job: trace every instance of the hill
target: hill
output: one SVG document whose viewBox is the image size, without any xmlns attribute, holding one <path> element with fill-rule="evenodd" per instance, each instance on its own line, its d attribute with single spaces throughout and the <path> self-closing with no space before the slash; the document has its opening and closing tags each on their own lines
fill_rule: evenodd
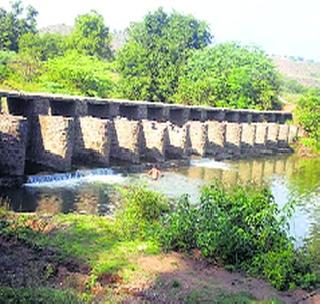
<svg viewBox="0 0 320 304">
<path fill-rule="evenodd" d="M 290 80 L 295 80 L 301 84 L 310 87 L 320 87 L 320 63 L 298 57 L 292 57 L 272 56 L 272 58 L 279 70 L 282 75 L 286 78 Z"/>
</svg>

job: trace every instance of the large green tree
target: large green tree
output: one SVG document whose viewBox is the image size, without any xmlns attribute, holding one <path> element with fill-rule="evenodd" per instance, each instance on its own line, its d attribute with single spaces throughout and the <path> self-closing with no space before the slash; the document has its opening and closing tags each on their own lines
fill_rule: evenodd
<svg viewBox="0 0 320 304">
<path fill-rule="evenodd" d="M 109 28 L 105 25 L 103 16 L 94 11 L 90 11 L 92 12 L 82 15 L 81 15 L 76 18 L 74 28 L 69 38 L 69 42 L 71 47 L 77 49 L 77 51 L 90 56 L 96 56 L 102 59 L 107 59 L 111 58 L 112 54 L 111 47 L 111 37 L 109 32 Z"/>
<path fill-rule="evenodd" d="M 18 51 L 19 40 L 21 36 L 27 33 L 37 33 L 36 24 L 36 18 L 38 13 L 32 6 L 28 6 L 25 10 L 21 1 L 17 1 L 12 3 L 11 10 L 7 12 L 4 8 L 0 8 L 0 49 L 5 50 Z"/>
<path fill-rule="evenodd" d="M 175 96 L 175 100 L 181 103 L 190 104 L 203 104 L 216 106 L 239 108 L 272 109 L 277 105 L 277 97 L 279 93 L 280 83 L 278 74 L 273 63 L 261 49 L 249 46 L 241 46 L 240 44 L 231 42 L 216 45 L 194 53 L 190 59 L 179 82 L 178 92 Z"/>
<path fill-rule="evenodd" d="M 119 87 L 120 94 L 124 97 L 132 99 L 139 99 L 155 101 L 168 102 L 172 101 L 172 96 L 175 94 L 179 77 L 184 66 L 190 54 L 191 50 L 198 49 L 202 49 L 210 43 L 212 38 L 206 23 L 198 20 L 191 16 L 185 16 L 175 12 L 169 14 L 165 12 L 161 8 L 156 11 L 147 15 L 142 22 L 134 23 L 129 30 L 129 34 L 128 41 L 120 51 L 117 57 L 118 70 L 121 76 Z"/>
</svg>

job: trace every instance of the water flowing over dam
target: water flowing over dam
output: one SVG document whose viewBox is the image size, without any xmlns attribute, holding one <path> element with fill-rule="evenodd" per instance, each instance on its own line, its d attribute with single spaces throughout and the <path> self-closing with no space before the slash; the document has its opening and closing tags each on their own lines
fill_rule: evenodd
<svg viewBox="0 0 320 304">
<path fill-rule="evenodd" d="M 24 177 L 28 168 L 38 166 L 58 172 L 67 172 L 74 166 L 92 165 L 102 167 L 109 167 L 115 164 L 138 164 L 142 162 L 152 162 L 161 163 L 171 159 L 188 159 L 191 155 L 208 156 L 218 159 L 237 158 L 291 152 L 290 144 L 298 137 L 299 130 L 295 125 L 285 123 L 293 118 L 289 112 L 271 111 L 238 110 L 208 107 L 133 101 L 41 94 L 34 94 L 0 91 L 1 102 L 0 127 L 0 185 L 6 185 L 11 178 Z"/>
</svg>

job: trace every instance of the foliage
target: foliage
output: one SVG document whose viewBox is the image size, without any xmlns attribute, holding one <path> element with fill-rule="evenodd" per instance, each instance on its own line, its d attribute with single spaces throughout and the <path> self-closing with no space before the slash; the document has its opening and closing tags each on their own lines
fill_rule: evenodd
<svg viewBox="0 0 320 304">
<path fill-rule="evenodd" d="M 0 51 L 0 81 L 2 81 L 8 78 L 10 71 L 9 67 L 9 63 L 12 61 L 15 56 L 15 53 L 11 51 Z"/>
<path fill-rule="evenodd" d="M 279 81 L 275 66 L 262 50 L 255 47 L 243 46 L 236 43 L 223 43 L 213 47 L 209 47 L 201 51 L 194 52 L 189 60 L 179 81 L 179 87 L 175 96 L 175 100 L 181 103 L 190 104 L 205 104 L 213 106 L 240 108 L 265 109 L 271 109 L 276 106 L 277 98 L 279 91 Z"/>
<path fill-rule="evenodd" d="M 46 33 L 44 34 L 27 33 L 22 36 L 19 41 L 19 52 L 25 55 L 34 57 L 41 61 L 45 61 L 49 59 L 54 57 L 63 55 L 66 49 L 65 39 L 62 35 Z"/>
<path fill-rule="evenodd" d="M 72 293 L 67 291 L 62 291 L 49 288 L 33 288 L 35 289 L 27 288 L 23 288 L 17 289 L 4 287 L 0 287 L 0 304 L 17 304 L 15 303 L 24 304 L 40 304 L 45 303 L 58 304 L 62 303 L 69 304 L 79 304 L 84 302 L 79 299 Z"/>
<path fill-rule="evenodd" d="M 211 36 L 206 23 L 197 20 L 191 16 L 185 16 L 175 12 L 168 14 L 161 9 L 147 15 L 142 22 L 134 23 L 129 30 L 129 34 L 128 41 L 120 51 L 117 57 L 118 68 L 121 76 L 121 80 L 119 90 L 122 96 L 131 99 L 135 99 L 168 102 L 172 101 L 172 96 L 176 91 L 179 75 L 189 56 L 191 50 L 200 49 L 208 45 L 211 41 Z"/>
<path fill-rule="evenodd" d="M 121 190 L 122 194 L 122 205 L 116 214 L 116 226 L 121 232 L 121 234 L 124 239 L 131 240 L 138 238 L 145 238 L 152 235 L 157 230 L 160 216 L 169 210 L 169 205 L 167 199 L 162 195 L 156 192 L 140 187 L 129 187 L 131 188 Z"/>
<path fill-rule="evenodd" d="M 21 54 L 19 53 L 10 61 L 8 66 L 10 70 L 9 78 L 15 80 L 15 81 L 28 82 L 36 82 L 39 75 L 40 76 L 42 72 L 42 65 L 40 61 L 35 57 L 30 54 Z"/>
<path fill-rule="evenodd" d="M 54 93 L 58 92 L 75 94 L 93 96 L 108 97 L 113 87 L 113 82 L 115 78 L 112 71 L 112 64 L 102 61 L 95 57 L 83 55 L 75 51 L 70 51 L 63 56 L 50 59 L 45 63 L 45 73 L 40 77 L 40 81 L 45 89 L 46 90 Z"/>
<path fill-rule="evenodd" d="M 292 79 L 283 77 L 281 80 L 281 89 L 282 91 L 294 94 L 302 94 L 306 92 L 307 91 L 307 87 L 306 87 L 300 83 L 295 79 Z"/>
<path fill-rule="evenodd" d="M 311 269 L 311 263 L 302 264 L 306 255 L 302 254 L 297 258 L 298 251 L 293 248 L 293 241 L 287 234 L 287 214 L 282 214 L 268 189 L 258 189 L 253 185 L 237 186 L 227 191 L 218 182 L 214 182 L 203 189 L 199 206 L 193 206 L 184 200 L 180 201 L 177 209 L 168 215 L 163 222 L 160 240 L 166 249 L 184 250 L 199 249 L 204 257 L 215 260 L 224 264 L 252 272 L 269 280 L 272 285 L 280 289 L 288 289 L 292 284 L 311 287 L 318 279 Z M 286 212 L 290 215 L 290 207 Z"/>
<path fill-rule="evenodd" d="M 320 151 L 320 90 L 312 89 L 299 100 L 298 107 L 296 112 L 297 118 L 299 123 L 309 135 L 309 144 L 315 147 L 316 150 Z"/>
<path fill-rule="evenodd" d="M 0 49 L 5 50 L 18 51 L 19 40 L 22 35 L 26 33 L 36 33 L 36 17 L 38 13 L 31 5 L 26 8 L 25 17 L 24 14 L 24 8 L 22 5 L 22 1 L 18 1 L 12 2 L 11 7 L 11 11 L 7 11 L 0 7 Z"/>
<path fill-rule="evenodd" d="M 111 38 L 109 32 L 109 28 L 104 24 L 104 20 L 103 16 L 99 14 L 95 11 L 90 11 L 92 12 L 82 15 L 81 15 L 76 18 L 74 28 L 69 38 L 70 47 L 76 49 L 77 51 L 90 56 L 96 56 L 103 59 L 110 59 L 112 55 L 111 47 L 110 46 L 111 42 Z"/>
</svg>

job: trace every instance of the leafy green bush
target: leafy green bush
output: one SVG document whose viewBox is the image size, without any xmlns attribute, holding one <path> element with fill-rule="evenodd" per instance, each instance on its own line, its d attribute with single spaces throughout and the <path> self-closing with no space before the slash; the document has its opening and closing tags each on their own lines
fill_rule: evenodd
<svg viewBox="0 0 320 304">
<path fill-rule="evenodd" d="M 0 82 L 6 79 L 9 75 L 10 71 L 9 64 L 13 59 L 15 57 L 15 53 L 11 51 L 4 51 L 0 50 Z"/>
<path fill-rule="evenodd" d="M 316 150 L 320 151 L 320 90 L 313 89 L 315 90 L 309 90 L 307 94 L 306 94 L 299 100 L 298 107 L 296 113 L 298 121 L 308 134 L 309 138 L 303 142 L 315 148 Z"/>
<path fill-rule="evenodd" d="M 82 95 L 106 97 L 110 96 L 114 83 L 115 77 L 112 71 L 112 66 L 109 62 L 102 61 L 94 57 L 82 55 L 75 51 L 71 51 L 66 53 L 64 56 L 51 59 L 45 64 L 45 71 L 39 80 L 44 88 L 51 92 L 69 93 Z"/>
<path fill-rule="evenodd" d="M 219 183 L 214 182 L 203 189 L 199 206 L 193 206 L 184 198 L 179 204 L 176 210 L 166 216 L 162 223 L 162 229 L 160 235 L 160 241 L 165 249 L 184 250 L 199 249 L 204 257 L 237 268 L 245 270 L 267 279 L 274 286 L 280 289 L 285 289 L 295 285 L 309 288 L 319 280 L 312 271 L 312 262 L 306 260 L 307 255 L 301 251 L 296 250 L 293 245 L 293 240 L 288 235 L 287 217 L 291 211 L 290 207 L 285 212 L 281 212 L 269 190 L 265 188 L 257 189 L 254 185 L 236 186 L 229 190 L 224 189 Z"/>
<path fill-rule="evenodd" d="M 122 205 L 116 214 L 116 227 L 124 239 L 131 240 L 138 238 L 145 238 L 158 230 L 160 216 L 169 210 L 169 205 L 166 197 L 156 192 L 140 187 L 130 187 L 126 189 L 121 187 L 122 199 Z"/>
<path fill-rule="evenodd" d="M 279 92 L 280 86 L 279 78 L 275 67 L 273 63 L 262 50 L 254 47 L 242 46 L 236 43 L 223 43 L 203 50 L 194 52 L 190 58 L 179 80 L 179 84 L 175 99 L 178 102 L 186 104 L 204 104 L 215 106 L 238 108 L 267 109 L 271 109 L 277 107 L 277 97 Z"/>
<path fill-rule="evenodd" d="M 196 239 L 195 241 L 196 228 L 197 210 L 195 206 L 191 205 L 188 196 L 182 196 L 177 202 L 174 212 L 168 213 L 162 218 L 163 224 L 166 228 L 161 231 L 160 236 L 161 242 L 165 249 L 180 250 L 184 251 L 192 249 L 196 247 Z"/>
<path fill-rule="evenodd" d="M 62 291 L 49 288 L 37 288 L 33 289 L 29 288 L 22 288 L 16 289 L 14 288 L 0 287 L 0 304 L 44 304 L 48 303 L 53 304 L 58 304 L 62 303 L 67 304 L 77 304 L 84 303 L 79 299 L 72 293 L 66 291 Z"/>
</svg>

